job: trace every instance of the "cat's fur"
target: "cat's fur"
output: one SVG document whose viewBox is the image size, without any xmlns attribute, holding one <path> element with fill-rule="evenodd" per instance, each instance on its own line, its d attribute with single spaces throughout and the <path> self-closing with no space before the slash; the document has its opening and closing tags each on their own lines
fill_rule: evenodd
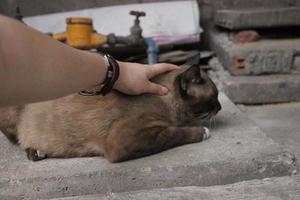
<svg viewBox="0 0 300 200">
<path fill-rule="evenodd" d="M 154 81 L 168 87 L 171 91 L 165 96 L 145 95 L 135 96 L 130 96 L 114 91 L 106 96 L 85 97 L 76 94 L 55 100 L 31 104 L 24 106 L 4 108 L 0 109 L 0 130 L 13 142 L 18 142 L 27 152 L 29 159 L 36 160 L 43 158 L 42 152 L 49 157 L 74 157 L 102 155 L 110 161 L 115 162 L 136 158 L 156 153 L 176 146 L 203 141 L 207 135 L 207 130 L 202 127 L 187 127 L 183 125 L 190 120 L 197 117 L 209 117 L 215 115 L 221 108 L 217 98 L 218 92 L 214 84 L 205 73 L 197 66 L 185 67 L 157 77 Z"/>
</svg>

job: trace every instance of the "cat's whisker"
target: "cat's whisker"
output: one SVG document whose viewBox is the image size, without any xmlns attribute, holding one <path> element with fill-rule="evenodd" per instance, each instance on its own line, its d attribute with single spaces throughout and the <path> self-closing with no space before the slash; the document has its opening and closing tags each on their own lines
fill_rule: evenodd
<svg viewBox="0 0 300 200">
<path fill-rule="evenodd" d="M 200 118 L 204 120 L 207 119 L 210 114 L 209 112 L 205 112 L 207 113 L 202 113 L 204 114 L 200 115 Z"/>
<path fill-rule="evenodd" d="M 216 127 L 216 118 L 214 116 L 213 123 L 214 127 Z"/>
</svg>

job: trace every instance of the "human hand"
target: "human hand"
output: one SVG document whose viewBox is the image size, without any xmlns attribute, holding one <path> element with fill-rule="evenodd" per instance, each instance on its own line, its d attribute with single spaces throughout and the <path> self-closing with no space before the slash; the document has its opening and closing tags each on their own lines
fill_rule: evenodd
<svg viewBox="0 0 300 200">
<path fill-rule="evenodd" d="M 151 65 L 147 65 L 135 63 L 122 62 L 118 62 L 120 66 L 120 74 L 119 78 L 115 84 L 114 89 L 118 90 L 124 93 L 131 95 L 138 95 L 143 93 L 147 93 L 159 95 L 166 95 L 169 89 L 164 86 L 151 82 L 150 79 L 160 74 L 180 68 L 177 65 L 163 63 Z"/>
</svg>

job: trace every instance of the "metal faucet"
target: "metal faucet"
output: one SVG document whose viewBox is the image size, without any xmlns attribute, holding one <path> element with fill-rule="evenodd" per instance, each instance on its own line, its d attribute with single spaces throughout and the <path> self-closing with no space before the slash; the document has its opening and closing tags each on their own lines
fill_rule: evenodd
<svg viewBox="0 0 300 200">
<path fill-rule="evenodd" d="M 128 36 L 117 36 L 114 34 L 113 33 L 108 35 L 108 43 L 110 46 L 114 46 L 117 44 L 124 44 L 130 46 L 137 46 L 146 45 L 144 39 L 142 35 L 142 29 L 140 26 L 140 22 L 139 18 L 142 17 L 146 16 L 146 13 L 141 11 L 130 11 L 130 13 L 128 14 L 135 16 L 134 24 L 130 29 L 130 35 Z"/>
</svg>

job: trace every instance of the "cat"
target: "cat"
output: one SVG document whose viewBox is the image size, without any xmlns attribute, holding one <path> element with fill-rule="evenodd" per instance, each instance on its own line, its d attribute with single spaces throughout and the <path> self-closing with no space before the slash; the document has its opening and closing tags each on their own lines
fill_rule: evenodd
<svg viewBox="0 0 300 200">
<path fill-rule="evenodd" d="M 142 157 L 160 152 L 176 146 L 203 141 L 209 137 L 209 130 L 204 127 L 189 127 L 184 124 L 197 117 L 209 118 L 217 114 L 221 107 L 218 98 L 218 91 L 215 85 L 204 71 L 197 65 L 183 66 L 179 69 L 156 77 L 153 81 L 169 88 L 169 93 L 165 96 L 159 96 L 147 94 L 136 96 L 129 96 L 115 90 L 105 96 L 96 96 L 88 97 L 74 94 L 54 100 L 20 106 L 4 108 L 0 108 L 0 129 L 12 143 L 17 143 L 26 150 L 28 159 L 36 161 L 49 157 L 58 157 L 62 158 L 92 156 L 103 156 L 111 162 L 119 162 Z"/>
</svg>

